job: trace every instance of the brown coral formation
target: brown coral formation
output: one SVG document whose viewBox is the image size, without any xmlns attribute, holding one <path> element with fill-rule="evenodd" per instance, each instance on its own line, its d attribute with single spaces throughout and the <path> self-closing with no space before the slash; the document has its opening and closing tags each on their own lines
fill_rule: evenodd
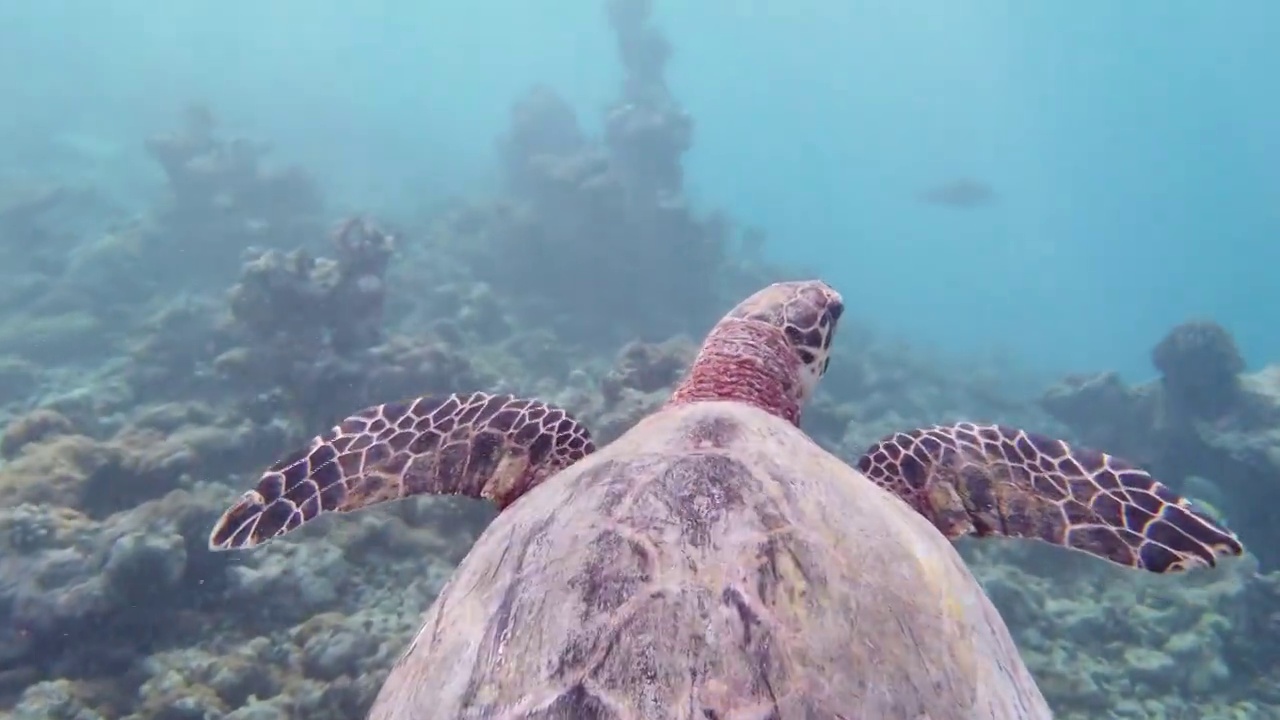
<svg viewBox="0 0 1280 720">
<path fill-rule="evenodd" d="M 144 409 L 133 421 L 121 427 L 106 439 L 95 439 L 55 410 L 40 409 L 11 421 L 0 443 L 9 462 L 0 468 L 0 488 L 9 502 L 43 504 L 71 508 L 90 516 L 100 517 L 131 508 L 174 489 L 192 484 L 192 473 L 239 466 L 243 461 L 243 438 L 234 428 L 218 427 L 207 409 L 196 406 L 161 405 Z"/>
<path fill-rule="evenodd" d="M 22 449 L 28 445 L 60 435 L 72 434 L 73 430 L 71 422 L 63 415 L 55 411 L 41 408 L 17 418 L 10 422 L 0 437 L 0 456 L 8 460 L 14 459 Z"/>
</svg>

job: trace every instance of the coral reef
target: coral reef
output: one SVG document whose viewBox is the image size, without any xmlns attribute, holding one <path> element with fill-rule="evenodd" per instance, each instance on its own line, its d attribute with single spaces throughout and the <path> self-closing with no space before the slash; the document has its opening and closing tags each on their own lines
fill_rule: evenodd
<svg viewBox="0 0 1280 720">
<path fill-rule="evenodd" d="M 649 3 L 624 0 L 610 3 L 608 14 L 625 67 L 622 97 L 606 112 L 604 140 L 591 139 L 582 131 L 570 106 L 547 87 L 535 88 L 512 108 L 510 130 L 500 143 L 510 203 L 479 217 L 473 208 L 465 211 L 442 243 L 468 233 L 481 241 L 472 243 L 474 274 L 502 292 L 521 321 L 551 327 L 563 338 L 600 349 L 638 337 L 653 341 L 694 329 L 711 320 L 723 296 L 721 268 L 729 262 L 726 251 L 729 229 L 722 217 L 698 217 L 683 194 L 682 159 L 692 143 L 692 121 L 671 96 L 662 77 L 668 52 L 665 38 L 649 22 Z M 549 285 L 559 289 L 554 295 L 544 292 Z"/>
<path fill-rule="evenodd" d="M 13 718 L 297 717 L 352 718 L 367 706 L 425 603 L 439 590 L 457 557 L 442 538 L 384 517 L 342 528 L 331 539 L 281 546 L 273 553 L 233 564 L 204 548 L 205 531 L 224 492 L 203 485 L 193 491 L 177 490 L 97 522 L 73 511 L 22 505 L 0 511 L 0 599 L 11 634 L 0 657 L 0 696 L 12 696 Z"/>
<path fill-rule="evenodd" d="M 322 203 L 315 183 L 298 168 L 272 169 L 264 164 L 265 145 L 242 139 L 223 139 L 209 110 L 193 105 L 179 131 L 157 135 L 146 142 L 146 149 L 162 168 L 169 183 L 169 197 L 150 212 L 86 228 L 84 218 L 102 215 L 86 205 L 79 188 L 33 181 L 0 187 L 0 262 L 11 275 L 0 292 L 0 353 L 42 363 L 58 363 L 73 357 L 88 365 L 101 364 L 116 354 L 135 323 L 144 322 L 156 297 L 220 289 L 236 269 L 238 257 L 249 244 L 290 248 L 320 237 Z M 144 266 L 164 269 L 155 273 Z"/>
<path fill-rule="evenodd" d="M 360 385 L 367 353 L 382 339 L 386 268 L 394 249 L 395 237 L 364 218 L 345 221 L 332 235 L 335 258 L 316 258 L 301 249 L 288 252 L 251 250 L 239 281 L 229 292 L 229 315 L 223 329 L 236 345 L 218 355 L 213 364 L 216 372 L 265 394 L 269 401 L 282 394 L 280 401 L 309 423 L 324 423 L 336 418 L 359 399 L 335 391 Z"/>
</svg>

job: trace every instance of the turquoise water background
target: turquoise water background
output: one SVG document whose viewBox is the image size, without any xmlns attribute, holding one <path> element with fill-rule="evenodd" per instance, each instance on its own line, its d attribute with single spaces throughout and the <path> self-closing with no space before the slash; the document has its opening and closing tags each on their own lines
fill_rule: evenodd
<svg viewBox="0 0 1280 720">
<path fill-rule="evenodd" d="M 1018 3 L 993 1 L 839 2 L 828 0 L 669 2 L 658 2 L 661 22 L 676 46 L 670 80 L 697 123 L 688 183 L 697 202 L 768 230 L 770 255 L 812 269 L 842 288 L 859 314 L 913 342 L 957 353 L 1002 353 L 1044 373 L 1117 368 L 1135 380 L 1150 376 L 1148 351 L 1170 326 L 1188 317 L 1211 316 L 1232 330 L 1253 367 L 1280 355 L 1280 97 L 1278 93 L 1280 2 L 1243 2 Z M 495 172 L 491 154 L 512 102 L 534 82 L 547 83 L 572 101 L 591 127 L 616 89 L 617 63 L 600 3 L 584 0 L 432 2 L 93 2 L 17 0 L 1 4 L 0 93 L 10 108 L 0 120 L 0 159 L 56 164 L 59 155 L 94 156 L 119 193 L 146 193 L 161 181 L 140 147 L 144 136 L 170 127 L 188 100 L 205 100 L 234 132 L 274 141 L 278 156 L 321 172 L 334 204 L 409 216 L 445 196 L 487 193 Z M 958 177 L 977 177 L 999 193 L 993 204 L 968 210 L 921 204 L 918 192 Z"/>
</svg>

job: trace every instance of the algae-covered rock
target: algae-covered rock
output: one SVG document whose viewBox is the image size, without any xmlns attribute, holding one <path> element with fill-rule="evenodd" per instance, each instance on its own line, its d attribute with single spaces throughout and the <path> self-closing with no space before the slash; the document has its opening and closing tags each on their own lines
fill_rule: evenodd
<svg viewBox="0 0 1280 720">
<path fill-rule="evenodd" d="M 1174 658 L 1163 652 L 1147 648 L 1137 647 L 1126 649 L 1124 653 L 1125 666 L 1129 669 L 1129 674 L 1135 681 L 1149 683 L 1159 686 L 1167 683 L 1170 678 L 1175 675 L 1177 665 Z"/>
<path fill-rule="evenodd" d="M 74 433 L 74 428 L 70 420 L 60 413 L 50 409 L 39 409 L 17 417 L 6 426 L 0 439 L 0 457 L 11 460 L 27 445 L 61 435 L 69 435 Z"/>
<path fill-rule="evenodd" d="M 12 713 L 13 720 L 112 720 L 94 709 L 94 699 L 89 691 L 79 683 L 64 679 L 36 683 L 28 687 L 19 700 Z"/>
</svg>

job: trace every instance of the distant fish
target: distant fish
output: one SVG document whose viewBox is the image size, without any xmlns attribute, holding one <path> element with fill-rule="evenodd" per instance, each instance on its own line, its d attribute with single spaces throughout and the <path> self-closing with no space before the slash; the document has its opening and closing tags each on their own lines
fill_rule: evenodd
<svg viewBox="0 0 1280 720">
<path fill-rule="evenodd" d="M 924 203 L 969 209 L 987 204 L 995 199 L 996 193 L 990 186 L 980 181 L 970 178 L 958 178 L 923 191 L 917 195 L 917 199 Z"/>
</svg>

